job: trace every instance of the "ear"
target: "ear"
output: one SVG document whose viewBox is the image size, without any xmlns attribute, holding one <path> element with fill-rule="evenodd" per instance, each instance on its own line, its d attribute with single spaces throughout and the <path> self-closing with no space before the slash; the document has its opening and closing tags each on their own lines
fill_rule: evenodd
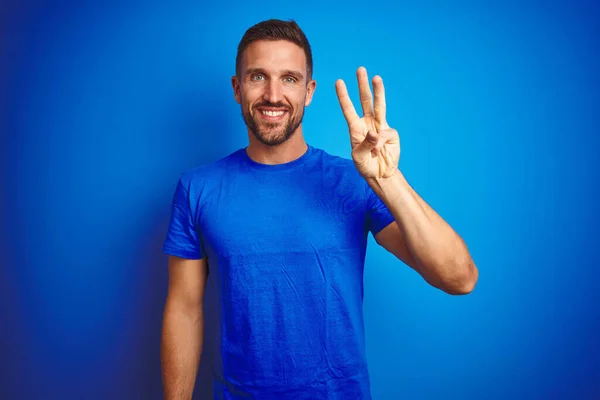
<svg viewBox="0 0 600 400">
<path fill-rule="evenodd" d="M 241 104 L 241 97 L 240 88 L 240 84 L 236 76 L 232 76 L 231 81 L 235 99 L 238 104 Z"/>
<path fill-rule="evenodd" d="M 316 88 L 316 81 L 314 80 L 310 80 L 307 85 L 307 93 L 305 101 L 305 106 L 309 106 L 312 101 L 312 99 L 314 92 Z"/>
</svg>

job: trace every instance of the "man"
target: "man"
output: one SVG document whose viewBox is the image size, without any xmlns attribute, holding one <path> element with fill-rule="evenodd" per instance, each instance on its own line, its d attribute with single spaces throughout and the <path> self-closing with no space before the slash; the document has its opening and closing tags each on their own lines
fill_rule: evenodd
<svg viewBox="0 0 600 400">
<path fill-rule="evenodd" d="M 220 160 L 182 173 L 175 192 L 171 220 L 164 250 L 169 256 L 169 287 L 164 316 L 161 348 L 165 399 L 191 399 L 203 344 L 203 295 L 209 271 L 218 294 L 218 358 L 213 368 L 215 399 L 370 399 L 362 310 L 363 292 L 363 268 L 369 231 L 380 245 L 418 272 L 428 283 L 450 294 L 471 293 L 479 274 L 462 239 L 413 191 L 398 168 L 400 149 L 398 133 L 387 124 L 383 82 L 380 77 L 373 78 L 373 101 L 365 68 L 357 69 L 363 117 L 358 117 L 342 80 L 335 85 L 341 108 L 349 127 L 353 160 L 336 157 L 306 144 L 301 126 L 305 107 L 310 104 L 317 84 L 312 78 L 313 63 L 310 46 L 300 27 L 293 21 L 268 20 L 251 27 L 240 41 L 232 87 L 248 129 L 249 145 Z"/>
</svg>

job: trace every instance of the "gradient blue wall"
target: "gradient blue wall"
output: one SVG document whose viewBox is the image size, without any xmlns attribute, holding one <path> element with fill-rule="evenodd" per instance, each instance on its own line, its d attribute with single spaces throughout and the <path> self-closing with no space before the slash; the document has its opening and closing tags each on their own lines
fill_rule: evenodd
<svg viewBox="0 0 600 400">
<path fill-rule="evenodd" d="M 324 2 L 240 2 L 203 4 L 189 1 L 158 5 L 150 2 L 55 2 L 31 0 L 4 6 L 0 16 L 0 153 L 2 157 L 0 279 L 0 399 L 161 399 L 159 352 L 161 316 L 167 281 L 166 257 L 160 251 L 169 218 L 171 196 L 181 171 L 219 158 L 247 144 L 246 132 L 230 87 L 237 42 L 247 27 L 265 18 L 296 18 L 313 44 L 317 92 L 305 118 L 306 138 L 312 145 L 349 158 L 348 132 L 334 92 L 334 80 L 344 77 L 356 102 L 355 69 L 361 65 L 385 78 L 389 123 L 400 132 L 402 145 L 401 168 L 414 187 L 465 239 L 481 272 L 477 289 L 467 297 L 452 297 L 428 286 L 419 276 L 370 241 L 366 269 L 366 321 L 373 399 L 600 399 L 598 207 L 600 111 L 599 10 L 592 2 L 518 2 L 486 4 L 436 1 L 410 3 L 348 2 L 333 9 Z M 207 366 L 203 361 L 196 398 L 206 398 Z"/>
</svg>

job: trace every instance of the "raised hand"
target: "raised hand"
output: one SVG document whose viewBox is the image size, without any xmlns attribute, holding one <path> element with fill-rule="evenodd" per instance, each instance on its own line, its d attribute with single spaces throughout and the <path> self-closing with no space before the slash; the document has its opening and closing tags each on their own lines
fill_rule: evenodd
<svg viewBox="0 0 600 400">
<path fill-rule="evenodd" d="M 374 95 L 374 102 L 371 93 L 367 71 L 363 66 L 357 69 L 357 76 L 363 117 L 359 117 L 348 94 L 344 81 L 340 79 L 336 81 L 336 92 L 345 118 L 349 128 L 352 151 L 352 158 L 359 173 L 366 179 L 378 179 L 392 177 L 398 170 L 398 165 L 400 154 L 400 141 L 397 131 L 389 127 L 386 120 L 386 107 L 384 85 L 381 77 L 377 76 L 372 79 Z"/>
</svg>

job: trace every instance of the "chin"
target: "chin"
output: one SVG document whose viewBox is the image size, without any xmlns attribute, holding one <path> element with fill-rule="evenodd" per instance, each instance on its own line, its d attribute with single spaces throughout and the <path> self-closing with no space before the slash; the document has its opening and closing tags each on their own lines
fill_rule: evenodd
<svg viewBox="0 0 600 400">
<path fill-rule="evenodd" d="M 262 143 L 268 146 L 275 146 L 280 145 L 284 143 L 291 138 L 292 135 L 286 137 L 285 133 L 267 134 L 258 133 L 254 133 L 255 137 Z"/>
</svg>

